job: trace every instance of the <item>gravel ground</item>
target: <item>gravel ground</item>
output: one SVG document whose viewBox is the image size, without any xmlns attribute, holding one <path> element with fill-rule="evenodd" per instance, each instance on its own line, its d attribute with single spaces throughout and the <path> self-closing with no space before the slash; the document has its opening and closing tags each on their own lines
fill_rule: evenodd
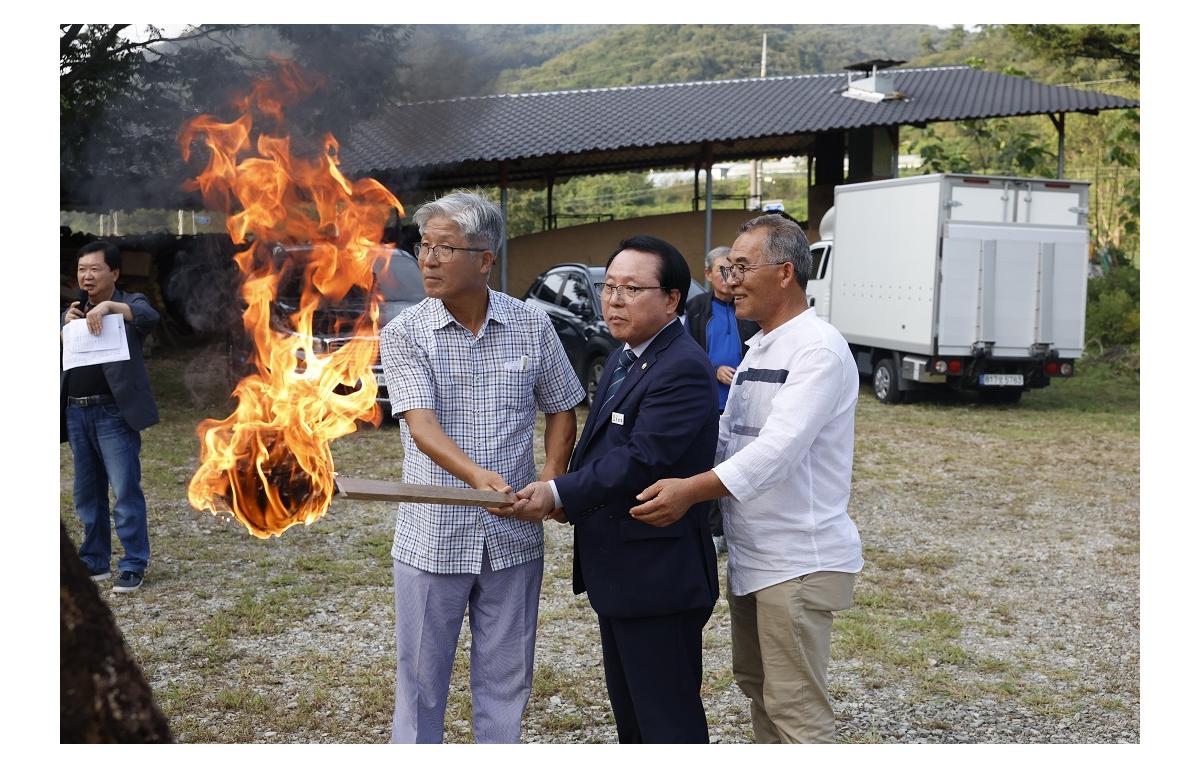
<svg viewBox="0 0 1200 768">
<path fill-rule="evenodd" d="M 916 742 L 1118 743 L 1139 741 L 1139 426 L 1137 400 L 1090 411 L 1074 402 L 1070 381 L 1053 393 L 1032 393 L 1017 407 L 983 407 L 970 402 L 927 402 L 885 408 L 862 389 L 851 513 L 861 531 L 868 562 L 856 589 L 856 606 L 836 618 L 830 680 L 841 741 Z M 389 552 L 394 511 L 389 504 L 337 502 L 324 519 L 267 541 L 254 540 L 235 523 L 190 509 L 185 486 L 196 466 L 194 426 L 201 415 L 225 415 L 202 394 L 214 361 L 197 354 L 153 363 L 164 423 L 144 433 L 143 459 L 154 557 L 143 590 L 128 596 L 102 590 L 180 742 L 382 742 L 389 733 L 394 659 Z M 570 528 L 549 524 L 533 694 L 526 713 L 523 741 L 591 744 L 617 741 L 605 694 L 594 615 L 583 598 L 570 594 Z M 704 698 L 713 742 L 751 742 L 748 701 L 731 680 L 728 607 L 723 596 L 706 631 Z M 333 445 L 339 470 L 353 476 L 399 479 L 398 431 L 388 427 L 353 434 Z M 466 665 L 470 631 L 464 626 L 447 715 L 447 741 L 472 741 Z M 65 445 L 61 455 L 61 513 L 73 538 L 80 534 L 70 503 L 71 458 Z"/>
</svg>

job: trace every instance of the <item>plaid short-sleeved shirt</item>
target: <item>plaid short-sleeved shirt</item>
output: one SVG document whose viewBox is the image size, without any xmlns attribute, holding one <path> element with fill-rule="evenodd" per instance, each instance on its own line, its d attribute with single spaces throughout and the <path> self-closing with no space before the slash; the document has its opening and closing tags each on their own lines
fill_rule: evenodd
<svg viewBox="0 0 1200 768">
<path fill-rule="evenodd" d="M 584 399 L 584 391 L 546 314 L 509 296 L 490 290 L 486 318 L 478 336 L 456 321 L 440 300 L 428 298 L 395 318 L 380 331 L 380 350 L 393 416 L 411 409 L 432 409 L 443 431 L 477 464 L 502 476 L 516 490 L 537 479 L 532 447 L 537 409 L 550 414 L 571 409 Z M 536 560 L 543 555 L 543 530 L 540 524 L 496 517 L 478 507 L 401 503 L 399 507 L 392 550 L 394 559 L 431 573 L 480 573 L 485 541 L 493 570 Z M 405 420 L 401 419 L 404 481 L 464 488 L 468 486 L 418 450 Z"/>
</svg>

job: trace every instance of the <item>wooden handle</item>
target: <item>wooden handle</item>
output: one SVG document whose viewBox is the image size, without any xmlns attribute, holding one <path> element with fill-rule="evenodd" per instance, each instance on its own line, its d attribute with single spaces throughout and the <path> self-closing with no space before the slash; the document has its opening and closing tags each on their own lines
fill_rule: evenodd
<svg viewBox="0 0 1200 768">
<path fill-rule="evenodd" d="M 335 481 L 339 496 L 352 499 L 458 505 L 468 505 L 486 507 L 495 507 L 513 503 L 517 500 L 515 494 L 507 494 L 496 491 L 469 489 L 423 484 L 353 478 L 338 476 Z"/>
</svg>

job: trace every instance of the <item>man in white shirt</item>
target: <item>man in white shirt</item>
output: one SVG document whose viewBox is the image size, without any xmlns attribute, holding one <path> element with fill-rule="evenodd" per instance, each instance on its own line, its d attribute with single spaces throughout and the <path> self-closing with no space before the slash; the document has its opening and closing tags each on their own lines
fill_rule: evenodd
<svg viewBox="0 0 1200 768">
<path fill-rule="evenodd" d="M 659 480 L 637 495 L 642 504 L 630 510 L 631 516 L 654 525 L 669 525 L 691 506 L 706 499 L 720 498 L 727 541 L 734 677 L 749 699 L 756 742 L 831 742 L 834 738 L 834 719 L 826 682 L 833 611 L 850 608 L 854 583 L 863 563 L 860 534 L 847 513 L 854 444 L 854 414 L 859 386 L 859 374 L 845 339 L 809 308 L 805 291 L 812 259 L 803 230 L 793 221 L 770 213 L 748 221 L 740 229 L 723 276 L 732 289 L 737 318 L 758 321 L 762 330 L 748 341 L 749 350 L 738 367 L 720 427 L 714 469 L 687 478 Z"/>
</svg>

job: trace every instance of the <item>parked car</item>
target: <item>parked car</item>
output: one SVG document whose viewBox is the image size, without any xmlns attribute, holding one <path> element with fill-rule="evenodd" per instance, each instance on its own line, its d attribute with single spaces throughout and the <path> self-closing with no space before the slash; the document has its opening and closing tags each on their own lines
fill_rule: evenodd
<svg viewBox="0 0 1200 768">
<path fill-rule="evenodd" d="M 611 334 L 602 316 L 600 299 L 594 284 L 604 280 L 605 267 L 570 263 L 553 266 L 537 277 L 524 295 L 524 301 L 545 311 L 550 318 L 569 359 L 586 391 L 589 406 L 595 396 L 597 384 L 608 356 L 620 345 Z M 703 293 L 705 289 L 693 279 L 687 298 Z"/>
<path fill-rule="evenodd" d="M 378 327 L 381 328 L 400 313 L 425 298 L 422 276 L 415 257 L 406 251 L 393 248 L 385 268 L 376 272 L 375 287 L 383 297 L 379 306 Z M 367 294 L 360 289 L 352 289 L 339 303 L 320 306 L 314 313 L 312 322 L 314 350 L 321 353 L 331 351 L 345 345 L 354 337 L 346 333 L 367 309 Z M 278 332 L 295 333 L 287 319 L 299 308 L 299 281 L 310 249 L 304 246 L 277 246 L 272 255 L 281 264 L 286 264 L 281 277 L 279 296 L 272 309 L 272 325 Z M 231 347 L 231 362 L 240 364 L 243 371 L 249 364 L 250 356 L 249 342 L 240 333 Z M 372 367 L 378 386 L 377 400 L 384 408 L 385 415 L 391 413 L 387 407 L 389 400 L 380 359 L 377 351 Z"/>
</svg>

